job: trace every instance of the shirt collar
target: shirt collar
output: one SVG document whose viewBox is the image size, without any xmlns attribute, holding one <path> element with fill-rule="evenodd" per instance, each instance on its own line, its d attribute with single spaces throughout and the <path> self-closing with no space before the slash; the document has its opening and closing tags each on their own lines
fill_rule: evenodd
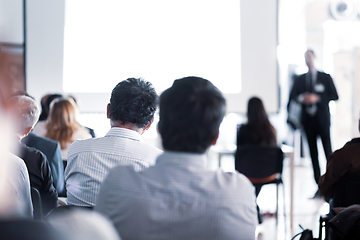
<svg viewBox="0 0 360 240">
<path fill-rule="evenodd" d="M 185 166 L 189 166 L 199 168 L 206 168 L 206 156 L 207 155 L 203 154 L 190 153 L 166 151 L 158 157 L 156 161 L 156 165 L 160 165 Z"/>
<path fill-rule="evenodd" d="M 105 136 L 106 137 L 112 136 L 115 137 L 120 137 L 132 139 L 138 141 L 142 141 L 141 135 L 137 132 L 133 130 L 117 127 L 112 127 Z"/>
</svg>

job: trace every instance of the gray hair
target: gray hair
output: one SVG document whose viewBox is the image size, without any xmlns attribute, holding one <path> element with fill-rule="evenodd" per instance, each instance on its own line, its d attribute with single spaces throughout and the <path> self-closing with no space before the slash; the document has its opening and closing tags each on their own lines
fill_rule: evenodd
<svg viewBox="0 0 360 240">
<path fill-rule="evenodd" d="M 38 120 L 39 119 L 40 111 L 39 105 L 37 104 L 35 100 L 30 97 L 23 95 L 21 96 L 15 96 L 10 99 L 14 109 L 13 110 L 16 114 L 16 116 L 18 119 L 20 126 L 19 125 L 19 130 L 23 132 L 30 128 L 34 127 Z"/>
</svg>

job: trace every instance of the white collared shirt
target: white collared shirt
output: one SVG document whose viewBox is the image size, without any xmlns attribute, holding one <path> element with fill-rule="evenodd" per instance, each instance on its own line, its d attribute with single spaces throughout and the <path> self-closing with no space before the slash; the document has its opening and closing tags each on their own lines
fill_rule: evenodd
<svg viewBox="0 0 360 240">
<path fill-rule="evenodd" d="M 68 163 L 65 172 L 65 176 L 67 191 L 67 203 L 80 206 L 94 206 L 97 195 L 100 189 L 100 186 L 110 169 L 118 165 L 132 165 L 137 171 L 142 170 L 154 164 L 157 156 L 163 152 L 152 146 L 141 141 L 140 134 L 132 130 L 121 128 L 113 127 L 103 138 L 95 138 L 84 140 L 79 140 L 70 145 L 68 156 Z"/>
<path fill-rule="evenodd" d="M 112 169 L 102 185 L 95 209 L 112 220 L 118 232 L 123 239 L 146 239 L 150 240 L 173 239 L 185 239 L 189 240 L 196 239 L 255 239 L 255 231 L 257 220 L 254 188 L 250 181 L 243 175 L 239 173 L 228 173 L 221 170 L 212 171 L 205 168 L 206 159 L 204 155 L 183 153 L 166 152 L 158 157 L 156 165 L 137 173 L 132 167 L 117 167 Z"/>
</svg>

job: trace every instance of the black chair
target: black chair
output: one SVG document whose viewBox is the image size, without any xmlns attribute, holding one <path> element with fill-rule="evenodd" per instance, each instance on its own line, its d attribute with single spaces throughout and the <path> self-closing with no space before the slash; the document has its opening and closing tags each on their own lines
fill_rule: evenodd
<svg viewBox="0 0 360 240">
<path fill-rule="evenodd" d="M 279 184 L 283 184 L 282 177 L 283 163 L 284 155 L 281 148 L 277 147 L 263 146 L 249 145 L 245 145 L 237 148 L 235 155 L 235 169 L 249 178 L 257 189 L 257 195 L 260 190 L 261 186 L 268 184 L 276 184 L 276 223 L 278 220 L 278 192 Z M 285 198 L 284 187 L 283 185 L 284 207 L 284 217 L 285 215 Z M 275 179 L 268 180 L 270 176 L 274 175 L 275 173 L 276 175 Z"/>
<path fill-rule="evenodd" d="M 39 192 L 36 188 L 32 187 L 31 188 L 31 196 L 33 207 L 33 216 L 35 220 L 42 220 L 43 218 L 42 206 L 41 197 Z"/>
<path fill-rule="evenodd" d="M 330 235 L 328 222 L 336 215 L 332 211 L 333 208 L 341 207 L 345 208 L 355 204 L 360 204 L 360 192 L 357 190 L 360 189 L 360 172 L 356 172 L 351 174 L 347 174 L 341 177 L 336 183 L 334 187 L 333 195 L 330 201 L 330 209 L 329 214 L 320 217 L 319 239 L 322 239 L 322 228 L 325 228 L 325 240 L 329 239 L 329 235 Z"/>
</svg>

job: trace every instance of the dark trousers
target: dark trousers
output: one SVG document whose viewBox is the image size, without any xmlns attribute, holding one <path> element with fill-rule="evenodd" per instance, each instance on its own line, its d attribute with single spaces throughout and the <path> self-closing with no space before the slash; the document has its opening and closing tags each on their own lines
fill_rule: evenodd
<svg viewBox="0 0 360 240">
<path fill-rule="evenodd" d="M 304 129 L 307 139 L 309 147 L 310 155 L 312 162 L 314 174 L 314 177 L 317 184 L 321 175 L 318 157 L 317 138 L 318 137 L 322 138 L 321 139 L 325 154 L 327 160 L 328 156 L 332 153 L 331 145 L 330 132 L 330 127 L 328 126 L 324 126 L 323 124 L 319 123 L 315 117 L 309 117 L 307 122 L 304 125 Z"/>
</svg>

